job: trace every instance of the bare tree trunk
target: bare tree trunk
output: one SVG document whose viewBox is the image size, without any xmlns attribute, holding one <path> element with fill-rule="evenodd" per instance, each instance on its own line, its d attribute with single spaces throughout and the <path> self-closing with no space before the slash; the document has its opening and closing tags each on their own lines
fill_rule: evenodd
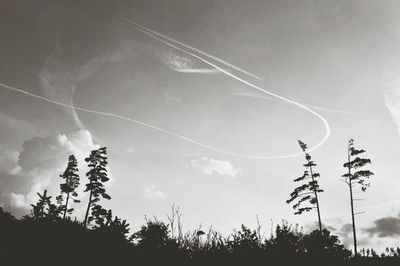
<svg viewBox="0 0 400 266">
<path fill-rule="evenodd" d="M 316 190 L 317 189 L 314 189 L 315 199 L 316 197 L 317 213 L 318 215 L 319 229 L 322 234 L 322 225 L 320 213 L 320 209 L 319 205 L 318 194 Z M 313 183 L 314 182 L 313 171 L 312 172 L 312 168 L 310 165 L 310 172 Z"/>
<path fill-rule="evenodd" d="M 352 186 L 351 172 L 351 168 L 349 165 L 348 169 L 349 179 L 348 186 L 349 184 L 350 196 L 351 213 L 352 223 L 353 236 L 354 250 L 354 256 L 357 257 L 357 248 L 356 229 L 355 225 L 354 208 L 354 204 Z M 350 163 L 350 149 L 348 149 L 348 163 Z"/>
<path fill-rule="evenodd" d="M 88 206 L 86 212 L 84 222 L 83 222 L 85 227 L 87 227 L 87 222 L 89 211 L 91 206 L 92 196 L 92 191 L 90 191 L 89 200 Z"/>
<path fill-rule="evenodd" d="M 354 252 L 356 258 L 357 256 L 357 245 L 356 232 L 355 221 L 354 212 L 353 195 L 352 190 L 352 186 L 351 179 L 349 184 L 350 190 L 351 209 L 352 223 L 353 234 L 354 246 Z"/>
<path fill-rule="evenodd" d="M 63 219 L 67 218 L 66 217 L 66 213 L 68 209 L 68 204 L 70 193 L 69 191 L 67 194 L 67 196 L 64 210 Z"/>
</svg>

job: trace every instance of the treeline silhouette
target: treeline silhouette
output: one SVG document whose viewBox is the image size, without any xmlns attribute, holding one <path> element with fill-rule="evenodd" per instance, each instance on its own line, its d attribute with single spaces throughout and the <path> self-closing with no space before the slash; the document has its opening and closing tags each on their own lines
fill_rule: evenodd
<svg viewBox="0 0 400 266">
<path fill-rule="evenodd" d="M 289 202 L 297 199 L 301 200 L 294 206 L 298 214 L 314 209 L 318 210 L 318 229 L 306 234 L 299 225 L 294 225 L 282 220 L 267 237 L 261 233 L 261 224 L 254 230 L 243 225 L 226 237 L 211 228 L 205 232 L 200 228 L 183 233 L 180 210 L 173 205 L 167 222 L 146 218 L 145 223 L 137 232 L 131 233 L 127 221 L 115 216 L 101 205 L 101 199 L 111 199 L 106 190 L 105 184 L 109 179 L 107 175 L 107 151 L 105 147 L 93 151 L 85 160 L 88 164 L 89 170 L 86 174 L 87 180 L 85 191 L 89 195 L 84 220 L 80 221 L 72 217 L 74 210 L 73 206 L 81 203 L 78 197 L 77 189 L 81 181 L 78 174 L 78 164 L 74 155 L 69 156 L 66 170 L 61 175 L 60 194 L 56 196 L 54 202 L 46 190 L 38 194 L 38 201 L 32 205 L 31 213 L 18 219 L 0 207 L 0 265 L 203 265 L 379 265 L 400 265 L 400 248 L 391 248 L 379 255 L 372 249 L 364 249 L 356 256 L 342 245 L 337 237 L 322 227 L 317 196 L 322 192 L 316 180 L 320 176 L 313 169 L 316 165 L 307 152 L 307 146 L 302 142 L 298 142 L 305 153 L 306 162 L 304 166 L 308 169 L 296 182 L 310 180 L 292 193 Z M 369 161 L 363 161 L 354 166 L 360 158 L 350 160 L 351 154 L 359 152 L 352 150 L 352 140 L 349 144 L 349 163 L 345 164 L 349 171 L 347 181 L 365 185 L 365 182 L 359 182 L 360 175 L 354 174 Z M 299 209 L 300 204 L 308 201 L 311 206 Z M 355 172 L 351 172 L 350 166 L 359 169 Z"/>
</svg>

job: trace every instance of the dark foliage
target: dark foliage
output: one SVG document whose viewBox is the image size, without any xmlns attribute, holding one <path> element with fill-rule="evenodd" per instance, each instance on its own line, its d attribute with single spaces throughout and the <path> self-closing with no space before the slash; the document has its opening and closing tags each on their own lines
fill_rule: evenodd
<svg viewBox="0 0 400 266">
<path fill-rule="evenodd" d="M 90 156 L 84 160 L 87 162 L 90 169 L 86 174 L 89 180 L 86 186 L 85 192 L 89 192 L 89 199 L 86 213 L 84 221 L 85 226 L 92 221 L 95 221 L 98 226 L 102 226 L 110 222 L 111 215 L 111 211 L 105 209 L 100 205 L 98 204 L 100 200 L 100 196 L 104 199 L 110 200 L 111 198 L 106 192 L 104 184 L 109 181 L 106 168 L 108 164 L 106 154 L 107 154 L 106 147 L 102 147 L 97 150 L 92 150 Z M 89 217 L 89 212 L 91 209 L 91 214 Z"/>
<path fill-rule="evenodd" d="M 42 194 L 38 193 L 39 198 L 37 203 L 32 205 L 32 213 L 18 220 L 10 213 L 5 211 L 0 206 L 0 265 L 15 265 L 19 266 L 32 265 L 48 266 L 59 265 L 92 265 L 96 266 L 109 265 L 147 265 L 174 266 L 185 265 L 189 266 L 228 265 L 232 266 L 251 265 L 325 265 L 329 266 L 340 265 L 400 265 L 400 248 L 389 248 L 380 256 L 372 249 L 363 249 L 359 257 L 352 257 L 351 252 L 342 245 L 339 240 L 326 229 L 306 233 L 297 225 L 292 225 L 285 221 L 276 226 L 274 233 L 268 238 L 261 234 L 261 224 L 254 230 L 243 225 L 226 238 L 218 232 L 211 229 L 205 232 L 200 228 L 186 233 L 182 233 L 181 215 L 178 208 L 172 207 L 172 215 L 168 216 L 169 224 L 155 219 L 146 219 L 145 225 L 141 226 L 140 230 L 129 235 L 129 225 L 126 220 L 113 216 L 111 210 L 106 210 L 99 204 L 100 198 L 110 199 L 104 188 L 104 183 L 108 181 L 106 168 L 107 164 L 106 147 L 92 152 L 86 160 L 91 168 L 87 174 L 89 181 L 85 191 L 90 192 L 88 208 L 91 212 L 90 219 L 86 216 L 83 223 L 64 215 L 68 210 L 68 204 L 59 205 L 53 204 L 46 190 Z M 70 156 L 68 167 L 64 174 L 65 183 L 60 186 L 64 194 L 73 192 L 78 185 L 76 162 Z M 369 174 L 358 169 L 371 161 L 355 158 L 344 165 L 350 168 L 348 177 L 350 182 L 355 181 L 362 186 L 366 186 L 366 182 L 359 182 Z M 304 143 L 298 142 L 305 153 L 307 163 L 303 165 L 309 168 L 311 177 L 317 177 L 311 168 L 315 165 L 308 154 Z M 317 183 L 312 180 L 305 184 L 312 193 L 319 193 Z M 365 152 L 349 148 L 350 157 Z M 88 228 L 86 224 L 89 220 L 95 221 L 95 225 Z M 71 184 L 68 177 L 76 178 Z M 305 180 L 301 177 L 298 181 Z"/>
<path fill-rule="evenodd" d="M 60 188 L 61 192 L 59 196 L 57 196 L 57 202 L 63 212 L 63 219 L 65 219 L 67 214 L 71 214 L 74 209 L 72 208 L 68 208 L 70 198 L 76 203 L 81 202 L 75 197 L 79 196 L 75 189 L 79 186 L 79 175 L 77 174 L 78 170 L 78 163 L 74 155 L 70 155 L 68 159 L 68 164 L 66 169 L 60 177 L 64 179 L 64 183 L 60 184 Z M 65 204 L 63 196 L 66 195 Z"/>
<path fill-rule="evenodd" d="M 324 191 L 319 187 L 318 180 L 320 174 L 316 172 L 314 168 L 318 165 L 312 160 L 311 155 L 307 151 L 307 145 L 298 139 L 299 145 L 303 152 L 304 153 L 306 162 L 303 165 L 306 169 L 303 174 L 303 175 L 295 179 L 294 178 L 294 182 L 302 182 L 302 185 L 296 188 L 290 195 L 290 199 L 285 202 L 289 204 L 295 200 L 297 201 L 292 208 L 296 210 L 295 214 L 298 215 L 310 211 L 314 209 L 317 211 L 319 228 L 322 232 L 322 224 L 320 214 L 320 207 L 318 198 L 318 194 Z"/>
<path fill-rule="evenodd" d="M 371 159 L 361 158 L 359 155 L 367 152 L 363 149 L 357 150 L 354 146 L 354 140 L 350 139 L 348 142 L 347 153 L 347 162 L 342 165 L 347 169 L 346 173 L 341 176 L 343 177 L 342 181 L 347 184 L 350 194 L 350 201 L 351 211 L 352 225 L 354 249 L 354 255 L 358 257 L 357 245 L 357 241 L 355 219 L 355 215 L 360 213 L 355 213 L 354 206 L 354 188 L 357 184 L 360 186 L 362 191 L 365 192 L 370 186 L 369 180 L 370 176 L 375 175 L 369 170 L 363 169 L 366 165 L 371 164 Z"/>
</svg>

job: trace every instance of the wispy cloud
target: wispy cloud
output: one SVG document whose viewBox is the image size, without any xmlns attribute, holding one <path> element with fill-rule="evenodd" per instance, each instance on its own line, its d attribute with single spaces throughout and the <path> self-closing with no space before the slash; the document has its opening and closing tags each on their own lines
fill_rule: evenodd
<svg viewBox="0 0 400 266">
<path fill-rule="evenodd" d="M 185 69 L 173 69 L 173 70 L 181 73 L 196 74 L 216 74 L 220 73 L 219 70 L 214 69 L 210 69 L 192 68 L 187 68 Z"/>
<path fill-rule="evenodd" d="M 179 95 L 176 95 L 171 92 L 168 91 L 164 93 L 165 99 L 167 102 L 171 103 L 175 103 L 177 104 L 182 102 L 183 101 L 183 97 Z"/>
<path fill-rule="evenodd" d="M 177 72 L 183 73 L 194 74 L 217 74 L 221 73 L 218 69 L 212 68 L 199 68 L 195 66 L 196 64 L 194 61 L 184 56 L 179 55 L 175 53 L 168 53 L 163 57 L 163 61 L 168 67 L 168 68 Z"/>
<path fill-rule="evenodd" d="M 43 90 L 46 96 L 52 100 L 61 102 L 69 105 L 74 106 L 73 96 L 79 83 L 88 79 L 94 75 L 102 67 L 108 63 L 121 61 L 126 53 L 126 47 L 119 48 L 112 52 L 111 53 L 101 54 L 92 58 L 81 65 L 76 66 L 66 63 L 61 59 L 63 55 L 63 50 L 61 44 L 58 42 L 53 51 L 47 56 L 43 66 L 39 73 L 39 79 Z M 66 112 L 70 113 L 76 125 L 81 129 L 85 129 L 85 126 L 80 119 L 74 108 L 70 109 L 67 107 Z"/>
<path fill-rule="evenodd" d="M 150 199 L 163 199 L 167 197 L 167 194 L 162 191 L 159 189 L 158 189 L 156 185 L 152 185 L 148 187 L 147 187 L 143 190 L 143 194 L 145 198 Z"/>
<path fill-rule="evenodd" d="M 151 38 L 160 42 L 174 49 L 192 57 L 197 59 L 205 64 L 218 70 L 225 75 L 239 82 L 265 94 L 276 98 L 294 105 L 308 112 L 319 119 L 322 123 L 325 129 L 325 133 L 321 140 L 316 144 L 308 149 L 312 151 L 321 147 L 328 139 L 331 133 L 330 127 L 328 121 L 321 115 L 312 109 L 300 103 L 277 94 L 268 90 L 262 88 L 249 81 L 242 78 L 224 69 L 212 62 L 203 57 L 176 45 L 169 42 L 164 39 L 160 33 L 154 32 L 132 22 L 130 22 L 137 30 L 142 32 Z M 264 159 L 281 159 L 300 156 L 302 154 L 299 152 L 291 154 L 268 156 L 258 156 L 243 154 L 234 153 L 225 151 L 224 153 L 236 156 L 238 155 L 242 157 Z M 176 43 L 178 42 L 172 41 Z"/>
<path fill-rule="evenodd" d="M 238 71 L 250 77 L 261 80 L 263 79 L 243 69 L 217 57 L 203 51 L 187 44 L 179 41 L 170 37 L 160 33 L 152 30 L 142 25 L 136 23 L 132 21 L 125 19 L 123 20 L 134 26 L 142 31 L 145 31 L 159 37 L 169 41 L 199 54 L 203 56 L 205 56 L 230 68 Z"/>
<path fill-rule="evenodd" d="M 384 98 L 384 102 L 389 111 L 390 114 L 393 120 L 397 127 L 399 135 L 400 133 L 400 76 L 393 73 L 386 72 L 382 77 L 383 81 L 383 86 L 384 90 L 383 94 Z"/>
<path fill-rule="evenodd" d="M 191 166 L 199 170 L 203 173 L 207 175 L 211 175 L 216 174 L 224 176 L 228 176 L 235 177 L 241 172 L 241 169 L 234 167 L 232 163 L 228 161 L 225 161 L 217 160 L 205 157 L 200 157 L 202 158 L 192 159 L 190 160 Z"/>
</svg>

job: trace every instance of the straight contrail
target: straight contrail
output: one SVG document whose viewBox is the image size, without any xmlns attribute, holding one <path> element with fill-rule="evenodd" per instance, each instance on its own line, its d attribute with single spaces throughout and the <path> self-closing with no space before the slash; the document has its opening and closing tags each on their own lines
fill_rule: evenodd
<svg viewBox="0 0 400 266">
<path fill-rule="evenodd" d="M 11 91 L 30 96 L 31 97 L 42 100 L 46 102 L 61 106 L 67 108 L 77 110 L 88 113 L 109 117 L 126 121 L 140 125 L 172 136 L 196 145 L 209 150 L 233 156 L 245 158 L 256 159 L 273 159 L 286 158 L 299 155 L 303 153 L 289 155 L 277 156 L 263 156 L 251 155 L 239 153 L 232 152 L 224 150 L 211 146 L 201 143 L 195 140 L 181 135 L 147 123 L 127 117 L 113 113 L 100 111 L 81 107 L 76 106 L 59 102 L 46 97 L 35 94 L 0 82 L 0 87 Z"/>
<path fill-rule="evenodd" d="M 310 113 L 319 119 L 323 124 L 325 128 L 325 134 L 321 140 L 315 145 L 309 148 L 309 151 L 312 151 L 322 146 L 326 142 L 330 135 L 330 127 L 326 119 L 319 114 L 308 107 L 302 104 L 279 95 L 264 89 L 231 73 L 209 61 L 200 56 L 193 53 L 175 45 L 170 43 L 169 42 L 138 26 L 136 26 L 133 23 L 135 29 L 164 44 L 175 49 L 191 56 L 220 71 L 224 74 L 250 87 L 288 103 L 292 104 Z M 240 157 L 243 157 L 259 159 L 278 159 L 294 157 L 302 155 L 304 153 L 300 152 L 286 155 L 270 156 L 244 155 Z M 226 153 L 232 155 L 234 153 Z M 234 154 L 237 155 L 241 154 Z"/>
<path fill-rule="evenodd" d="M 139 24 L 126 19 L 124 19 L 124 21 L 134 26 L 143 30 L 151 33 L 154 35 L 158 36 L 183 47 L 191 50 L 197 53 L 210 58 L 218 62 L 238 71 L 253 78 L 261 80 L 263 79 L 247 71 L 232 64 L 212 55 L 201 50 L 184 43 L 165 35 L 158 32 L 152 30 L 146 27 Z"/>
<path fill-rule="evenodd" d="M 256 159 L 267 159 L 280 158 L 279 156 L 257 156 L 239 153 L 232 152 L 224 150 L 211 146 L 201 143 L 195 140 L 181 135 L 147 123 L 124 116 L 113 113 L 100 111 L 81 107 L 76 106 L 56 101 L 49 98 L 32 93 L 0 82 L 0 87 L 11 91 L 30 96 L 31 97 L 42 100 L 49 103 L 72 109 L 77 110 L 88 113 L 109 117 L 126 121 L 134 123 L 169 135 L 180 139 L 196 145 L 209 150 L 233 156 L 245 158 Z M 282 157 L 283 158 L 287 157 Z"/>
</svg>

